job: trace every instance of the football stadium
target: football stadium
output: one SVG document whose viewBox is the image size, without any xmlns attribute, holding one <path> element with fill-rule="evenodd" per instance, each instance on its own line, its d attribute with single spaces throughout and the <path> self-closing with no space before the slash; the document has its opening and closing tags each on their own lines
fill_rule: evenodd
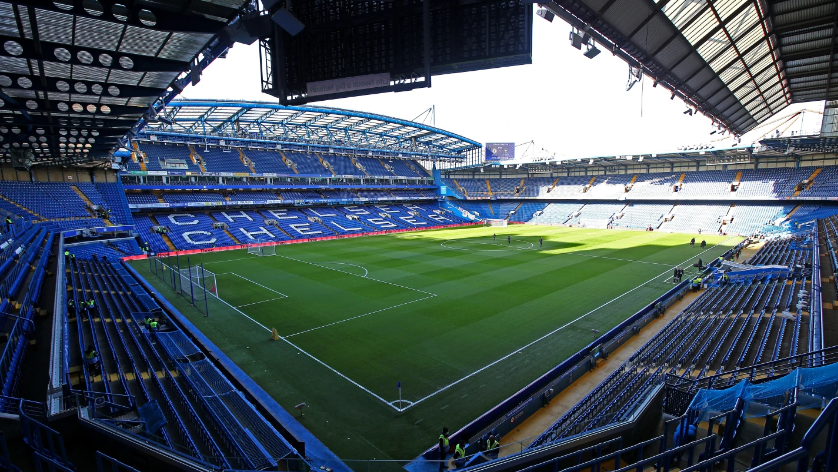
<svg viewBox="0 0 838 472">
<path fill-rule="evenodd" d="M 137 471 L 500 472 L 838 471 L 838 74 L 838 3 L 820 0 L 598 0 L 539 2 L 511 0 L 172 0 L 11 0 L 0 5 L 0 471 Z M 510 108 L 532 116 L 458 109 L 444 127 L 436 124 L 436 104 L 412 120 L 413 97 L 439 89 L 457 104 L 510 70 L 536 76 L 547 31 L 560 32 L 564 57 L 574 57 L 567 80 L 587 81 L 586 68 L 628 67 L 625 96 L 640 97 L 640 118 L 623 116 L 619 103 L 556 86 L 541 103 L 520 99 Z M 584 121 L 576 102 L 608 117 L 590 131 L 499 142 L 495 126 L 536 133 L 535 123 Z M 648 91 L 662 96 L 667 111 L 642 109 Z M 663 126 L 670 127 L 629 139 L 621 130 Z M 237 70 L 239 51 L 249 51 L 249 70 Z M 697 137 L 702 140 L 670 147 L 674 135 Z M 566 110 L 543 111 L 551 100 L 567 101 Z M 558 154 L 534 142 L 564 143 Z M 208 83 L 226 73 L 221 89 Z"/>
</svg>

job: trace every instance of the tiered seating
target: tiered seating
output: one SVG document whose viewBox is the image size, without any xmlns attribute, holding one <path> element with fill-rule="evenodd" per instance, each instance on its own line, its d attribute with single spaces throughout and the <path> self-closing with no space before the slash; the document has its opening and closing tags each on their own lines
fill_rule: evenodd
<svg viewBox="0 0 838 472">
<path fill-rule="evenodd" d="M 763 206 L 755 205 L 736 205 L 728 215 L 733 217 L 733 222 L 722 227 L 724 232 L 730 234 L 751 235 L 759 232 L 766 226 L 788 214 L 793 209 L 795 205 L 767 205 Z"/>
<path fill-rule="evenodd" d="M 376 205 L 369 205 L 370 210 L 378 212 L 386 217 L 406 226 L 418 228 L 439 224 L 436 222 L 423 217 L 415 211 L 411 211 L 400 205 L 394 205 L 378 204 Z"/>
<path fill-rule="evenodd" d="M 91 314 L 80 313 L 69 326 L 77 331 L 77 354 L 92 345 L 99 354 L 102 375 L 95 375 L 78 356 L 77 361 L 82 367 L 81 382 L 90 397 L 103 396 L 110 410 L 129 423 L 110 423 L 121 428 L 122 434 L 140 439 L 129 421 L 139 419 L 138 408 L 152 402 L 167 421 L 152 435 L 142 435 L 142 442 L 151 441 L 177 455 L 191 459 L 203 467 L 257 469 L 275 467 L 279 460 L 293 453 L 293 448 L 255 409 L 229 381 L 175 325 L 163 318 L 161 331 L 151 332 L 145 328 L 142 318 L 146 313 L 160 309 L 130 274 L 121 266 L 95 259 L 77 260 L 69 267 L 67 283 L 77 304 L 87 296 L 93 296 L 98 306 Z M 103 376 L 114 380 L 102 382 Z"/>
<path fill-rule="evenodd" d="M 163 200 L 168 203 L 208 202 L 221 202 L 225 201 L 221 194 L 208 192 L 177 192 L 173 193 L 164 193 L 162 196 Z"/>
<path fill-rule="evenodd" d="M 750 170 L 743 172 L 739 187 L 736 193 L 738 198 L 747 197 L 758 197 L 765 196 L 778 198 L 789 197 L 793 195 L 796 186 L 802 181 L 810 176 L 814 169 L 810 168 L 792 169 L 794 168 L 772 168 L 766 169 Z"/>
<path fill-rule="evenodd" d="M 558 225 L 566 223 L 572 214 L 578 211 L 583 205 L 582 203 L 550 203 L 540 213 L 536 211 L 533 217 L 529 222 L 539 224 L 545 224 Z"/>
<path fill-rule="evenodd" d="M 389 192 L 393 197 L 400 198 L 412 198 L 414 199 L 429 198 L 420 191 L 416 190 L 393 190 Z"/>
<path fill-rule="evenodd" d="M 167 235 L 178 249 L 189 249 L 230 246 L 238 244 L 227 235 L 223 229 L 212 229 L 213 220 L 203 212 L 186 212 L 167 215 L 158 215 L 157 222 L 171 231 Z"/>
<path fill-rule="evenodd" d="M 630 182 L 632 175 L 623 174 L 625 175 L 615 175 L 597 176 L 592 187 L 585 193 L 585 198 L 595 198 L 614 199 L 625 194 L 625 187 Z"/>
<path fill-rule="evenodd" d="M 583 187 L 591 181 L 591 177 L 587 176 L 571 176 L 569 177 L 560 177 L 556 187 L 549 192 L 541 195 L 542 198 L 560 199 L 575 198 L 584 198 Z"/>
<path fill-rule="evenodd" d="M 811 197 L 820 198 L 833 197 L 838 195 L 838 166 L 829 166 L 823 168 L 815 178 L 810 186 L 800 192 L 799 197 Z"/>
<path fill-rule="evenodd" d="M 157 225 L 156 221 L 153 221 L 150 215 L 136 215 L 134 218 L 135 228 L 144 242 L 148 243 L 151 250 L 156 253 L 169 251 L 169 249 L 162 236 L 152 231 L 152 227 Z"/>
<path fill-rule="evenodd" d="M 133 204 L 149 204 L 158 203 L 158 199 L 155 195 L 148 193 L 128 193 L 126 195 L 128 203 Z"/>
<path fill-rule="evenodd" d="M 689 233 L 717 233 L 721 225 L 721 220 L 728 212 L 731 206 L 727 205 L 707 205 L 683 203 L 677 205 L 672 209 L 671 213 L 673 217 L 670 221 L 663 223 L 660 228 L 663 231 Z"/>
<path fill-rule="evenodd" d="M 465 189 L 469 198 L 489 198 L 489 192 L 486 183 L 486 179 L 456 179 L 461 188 Z M 456 188 L 452 181 L 451 187 Z"/>
<path fill-rule="evenodd" d="M 207 149 L 196 149 L 196 152 L 204 159 L 205 167 L 208 172 L 226 172 L 251 173 L 249 167 L 245 166 L 241 160 L 238 151 L 234 150 L 223 150 L 216 148 L 209 148 Z"/>
<path fill-rule="evenodd" d="M 534 198 L 545 197 L 556 179 L 549 177 L 540 177 L 536 178 L 531 178 L 525 179 L 525 184 L 523 189 L 519 192 L 518 196 L 524 198 Z"/>
<path fill-rule="evenodd" d="M 650 174 L 638 174 L 637 178 L 631 188 L 629 195 L 634 198 L 641 197 L 658 197 L 665 198 L 671 195 L 673 186 L 677 183 L 680 177 L 681 173 L 654 173 Z"/>
<path fill-rule="evenodd" d="M 39 302 L 54 235 L 38 224 L 25 230 L 21 226 L 16 229 L 20 235 L 14 239 L 0 253 L 0 297 L 0 323 L 6 336 L 0 357 L 0 397 L 4 403 L 7 397 L 15 397 L 23 374 L 23 366 L 27 355 L 28 335 L 34 328 L 33 322 Z M 19 310 L 13 302 L 20 302 Z M 24 285 L 31 272 L 29 283 Z"/>
<path fill-rule="evenodd" d="M 382 190 L 358 190 L 354 192 L 360 197 L 364 198 L 380 200 L 382 199 L 386 200 L 391 198 L 393 196 L 389 192 Z"/>
<path fill-rule="evenodd" d="M 350 190 L 321 190 L 320 193 L 324 197 L 322 198 L 333 199 L 355 200 L 358 196 Z"/>
<path fill-rule="evenodd" d="M 168 170 L 163 167 L 163 162 L 167 159 L 173 159 L 182 160 L 187 165 L 187 169 L 176 169 L 179 170 L 187 170 L 197 172 L 201 172 L 200 167 L 192 163 L 189 147 L 184 145 L 166 145 L 160 144 L 144 143 L 139 146 L 141 151 L 146 155 L 147 159 L 145 162 L 147 170 Z M 129 170 L 140 170 L 139 165 L 128 160 Z"/>
<path fill-rule="evenodd" d="M 285 152 L 286 157 L 295 164 L 299 174 L 303 174 L 323 176 L 332 175 L 320 162 L 316 155 L 291 152 Z"/>
<path fill-rule="evenodd" d="M 359 169 L 351 162 L 350 158 L 344 156 L 324 155 L 323 158 L 324 162 L 331 164 L 333 171 L 338 175 L 352 175 L 361 177 L 365 176 L 364 172 Z"/>
<path fill-rule="evenodd" d="M 622 210 L 622 216 L 613 220 L 612 227 L 620 228 L 647 229 L 650 225 L 654 229 L 658 229 L 662 217 L 668 214 L 674 205 L 668 204 L 630 204 Z"/>
<path fill-rule="evenodd" d="M 502 218 L 494 213 L 494 208 L 491 207 L 492 204 L 487 202 L 464 201 L 457 202 L 460 207 L 474 214 L 480 218 Z"/>
<path fill-rule="evenodd" d="M 387 161 L 387 164 L 394 169 L 395 175 L 399 176 L 428 178 L 429 176 L 426 170 L 420 165 L 414 161 L 398 159 L 394 159 Z"/>
<path fill-rule="evenodd" d="M 331 229 L 333 225 L 327 226 L 316 221 L 315 217 L 307 215 L 298 209 L 290 208 L 277 208 L 273 209 L 262 209 L 257 212 L 267 219 L 275 219 L 278 227 L 284 231 L 288 239 L 304 239 L 321 237 L 333 235 L 340 231 Z"/>
<path fill-rule="evenodd" d="M 736 177 L 736 171 L 700 171 L 687 173 L 686 177 L 681 188 L 678 193 L 678 197 L 701 198 L 723 197 L 731 195 L 730 190 L 730 185 Z"/>
<path fill-rule="evenodd" d="M 808 314 L 796 307 L 800 290 L 805 287 L 811 275 L 804 273 L 788 279 L 753 278 L 742 282 L 707 289 L 642 347 L 530 445 L 530 449 L 573 435 L 625 419 L 640 397 L 651 387 L 662 383 L 666 374 L 690 378 L 699 378 L 797 354 L 808 339 Z M 803 257 L 811 257 L 808 251 L 796 248 L 794 237 L 777 240 L 765 246 L 747 262 L 759 264 L 793 264 Z M 784 313 L 793 313 L 792 318 L 779 315 Z M 733 383 L 740 379 L 733 377 L 728 380 Z"/>
<path fill-rule="evenodd" d="M 0 195 L 28 209 L 44 218 L 62 218 L 85 217 L 91 216 L 86 208 L 86 204 L 76 192 L 72 190 L 69 184 L 53 182 L 32 182 L 0 181 Z M 26 214 L 17 207 L 12 206 L 4 208 L 19 214 Z"/>
<path fill-rule="evenodd" d="M 414 225 L 394 217 L 387 212 L 381 210 L 372 205 L 351 205 L 349 206 L 337 207 L 347 215 L 355 216 L 373 231 L 380 231 L 409 228 L 415 227 Z"/>
<path fill-rule="evenodd" d="M 127 256 L 138 255 L 142 253 L 135 239 L 114 240 L 110 240 L 103 242 L 99 242 L 69 246 L 64 247 L 73 254 L 78 259 L 91 259 L 95 255 L 100 258 L 105 257 L 109 259 L 118 259 Z"/>
<path fill-rule="evenodd" d="M 509 221 L 519 222 L 523 223 L 531 221 L 535 213 L 539 211 L 543 211 L 547 205 L 547 204 L 535 202 L 523 202 L 516 212 L 509 219 Z"/>
<path fill-rule="evenodd" d="M 231 210 L 212 212 L 211 215 L 216 221 L 225 223 L 230 226 L 230 231 L 240 242 L 245 244 L 258 242 L 263 240 L 274 241 L 286 240 L 290 238 L 280 230 L 265 223 L 265 218 L 255 211 Z"/>
<path fill-rule="evenodd" d="M 394 173 L 385 168 L 381 161 L 379 159 L 364 157 L 356 158 L 354 159 L 363 166 L 366 173 L 372 177 L 391 177 L 395 175 Z"/>
<path fill-rule="evenodd" d="M 273 193 L 265 191 L 266 192 L 250 191 L 240 191 L 229 195 L 228 194 L 229 201 L 233 202 L 238 201 L 243 201 L 264 202 L 270 200 L 280 200 L 280 197 Z"/>
<path fill-rule="evenodd" d="M 458 217 L 449 211 L 440 209 L 436 204 L 428 203 L 411 203 L 402 205 L 408 212 L 415 213 L 429 221 L 435 222 L 436 225 L 445 225 L 461 223 L 467 221 Z"/>
<path fill-rule="evenodd" d="M 602 224 L 599 222 L 604 222 L 603 227 L 611 222 L 615 214 L 619 212 L 626 206 L 625 203 L 590 203 L 583 206 L 577 215 L 570 218 L 566 223 L 570 225 L 581 225 Z"/>
<path fill-rule="evenodd" d="M 283 190 L 279 192 L 283 200 L 296 201 L 315 201 L 320 200 L 324 197 L 315 191 L 308 191 L 302 190 L 298 191 L 294 190 Z"/>
<path fill-rule="evenodd" d="M 282 157 L 278 151 L 249 150 L 244 152 L 244 153 L 252 162 L 254 169 L 259 173 L 270 173 L 293 174 L 293 171 L 282 161 Z"/>
<path fill-rule="evenodd" d="M 104 201 L 107 208 L 111 210 L 110 221 L 115 224 L 133 224 L 133 218 L 131 214 L 123 187 L 120 181 L 115 183 L 96 183 L 95 187 Z"/>
</svg>

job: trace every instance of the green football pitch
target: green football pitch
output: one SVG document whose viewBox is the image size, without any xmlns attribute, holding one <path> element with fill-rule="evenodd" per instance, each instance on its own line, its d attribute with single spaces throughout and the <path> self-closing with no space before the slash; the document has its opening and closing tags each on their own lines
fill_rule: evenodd
<svg viewBox="0 0 838 472">
<path fill-rule="evenodd" d="M 714 235 L 695 236 L 708 242 L 707 248 L 689 247 L 690 235 L 649 232 L 519 225 L 506 228 L 473 227 L 426 231 L 278 246 L 275 256 L 260 257 L 241 250 L 188 256 L 191 264 L 204 263 L 204 268 L 215 273 L 219 300 L 210 299 L 208 318 L 149 273 L 149 261 L 132 262 L 136 269 L 287 410 L 304 401 L 307 405 L 302 423 L 344 459 L 409 459 L 433 445 L 443 425 L 455 431 L 574 353 L 672 287 L 673 266 L 690 267 L 700 257 L 708 263 L 740 240 Z M 276 329 L 282 339 L 270 341 L 270 329 Z"/>
</svg>

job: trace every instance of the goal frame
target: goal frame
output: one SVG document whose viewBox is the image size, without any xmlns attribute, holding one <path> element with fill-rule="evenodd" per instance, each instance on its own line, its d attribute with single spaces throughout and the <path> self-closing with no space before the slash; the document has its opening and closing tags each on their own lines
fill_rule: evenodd
<svg viewBox="0 0 838 472">
<path fill-rule="evenodd" d="M 483 218 L 483 227 L 499 227 L 506 228 L 508 225 L 508 221 L 505 219 L 497 219 Z"/>
<path fill-rule="evenodd" d="M 216 298 L 219 298 L 216 274 L 206 269 L 199 265 L 190 268 L 180 269 L 181 285 L 181 290 L 185 292 L 187 285 L 192 287 L 191 291 L 197 300 L 202 293 L 205 297 L 207 292 Z"/>
<path fill-rule="evenodd" d="M 247 253 L 252 255 L 261 256 L 276 256 L 276 246 L 273 244 L 271 244 L 271 240 L 266 238 L 258 238 L 257 242 L 248 244 L 247 249 Z"/>
</svg>

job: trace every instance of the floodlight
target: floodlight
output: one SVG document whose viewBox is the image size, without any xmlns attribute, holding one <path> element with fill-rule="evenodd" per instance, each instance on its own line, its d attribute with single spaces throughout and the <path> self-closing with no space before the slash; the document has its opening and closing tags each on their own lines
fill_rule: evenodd
<svg viewBox="0 0 838 472">
<path fill-rule="evenodd" d="M 597 56 L 601 51 L 597 48 L 596 47 L 594 42 L 591 42 L 591 43 L 588 47 L 587 51 L 583 55 L 591 59 Z"/>
<path fill-rule="evenodd" d="M 571 32 L 569 38 L 571 42 L 571 45 L 575 48 L 581 50 L 582 42 L 582 38 L 579 34 L 575 32 Z"/>
<path fill-rule="evenodd" d="M 555 16 L 552 12 L 546 9 L 539 9 L 536 13 L 536 14 L 549 22 L 552 22 Z"/>
<path fill-rule="evenodd" d="M 289 11 L 283 7 L 278 10 L 271 18 L 273 21 L 292 36 L 295 36 L 301 32 L 306 26 L 300 21 Z"/>
</svg>

